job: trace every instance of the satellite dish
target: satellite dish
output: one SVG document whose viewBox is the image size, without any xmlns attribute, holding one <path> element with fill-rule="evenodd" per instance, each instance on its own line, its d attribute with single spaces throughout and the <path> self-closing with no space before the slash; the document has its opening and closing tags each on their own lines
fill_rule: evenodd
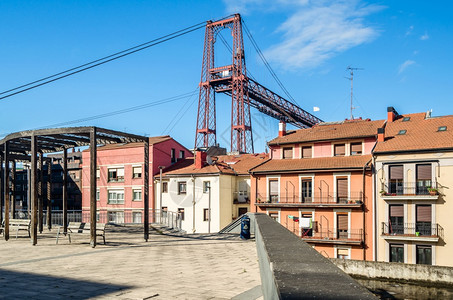
<svg viewBox="0 0 453 300">
<path fill-rule="evenodd" d="M 212 159 L 208 154 L 207 158 L 207 162 L 210 166 L 211 165 L 213 164 L 213 160 Z"/>
</svg>

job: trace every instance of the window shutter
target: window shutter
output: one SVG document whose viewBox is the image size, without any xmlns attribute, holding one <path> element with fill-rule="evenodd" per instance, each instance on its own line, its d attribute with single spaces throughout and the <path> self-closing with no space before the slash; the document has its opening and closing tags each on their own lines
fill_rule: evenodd
<svg viewBox="0 0 453 300">
<path fill-rule="evenodd" d="M 389 167 L 390 171 L 390 179 L 398 179 L 402 180 L 403 178 L 403 166 L 391 166 Z"/>
<path fill-rule="evenodd" d="M 291 148 L 284 148 L 283 151 L 284 151 L 283 156 L 283 158 L 288 159 L 292 159 L 293 149 Z"/>
<path fill-rule="evenodd" d="M 337 215 L 337 222 L 338 220 L 337 226 L 339 230 L 347 230 L 348 228 L 348 215 Z"/>
<path fill-rule="evenodd" d="M 426 180 L 431 180 L 432 178 L 432 165 L 430 164 L 426 164 L 422 165 L 417 165 L 417 179 Z"/>
<path fill-rule="evenodd" d="M 117 176 L 124 176 L 124 168 L 118 168 L 117 171 Z"/>
<path fill-rule="evenodd" d="M 348 256 L 349 254 L 349 250 L 347 249 L 338 249 L 337 252 L 338 256 Z"/>
<path fill-rule="evenodd" d="M 335 145 L 334 148 L 335 152 L 335 156 L 344 156 L 345 154 L 345 145 L 343 144 L 339 145 Z"/>
<path fill-rule="evenodd" d="M 270 182 L 269 180 L 269 185 L 270 185 L 269 189 L 270 191 L 270 195 L 278 195 L 278 181 L 276 180 L 271 180 Z"/>
<path fill-rule="evenodd" d="M 312 156 L 312 147 L 303 147 L 302 150 L 302 158 L 311 158 Z"/>
<path fill-rule="evenodd" d="M 416 218 L 417 222 L 427 222 L 431 223 L 431 205 L 417 205 L 416 208 Z"/>
<path fill-rule="evenodd" d="M 337 196 L 341 198 L 347 198 L 348 196 L 348 180 L 346 179 L 337 179 Z"/>
<path fill-rule="evenodd" d="M 134 172 L 137 173 L 142 173 L 142 167 L 141 166 L 139 167 L 134 167 Z"/>
<path fill-rule="evenodd" d="M 391 205 L 390 208 L 390 217 L 403 217 L 404 215 L 404 210 L 403 205 Z"/>
<path fill-rule="evenodd" d="M 357 154 L 361 154 L 362 152 L 362 144 L 360 143 L 354 143 L 352 144 L 351 145 L 351 154 L 353 153 Z"/>
</svg>

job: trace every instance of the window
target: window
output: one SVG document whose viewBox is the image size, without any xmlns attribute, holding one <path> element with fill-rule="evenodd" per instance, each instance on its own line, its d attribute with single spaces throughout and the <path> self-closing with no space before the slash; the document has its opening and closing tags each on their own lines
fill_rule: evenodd
<svg viewBox="0 0 453 300">
<path fill-rule="evenodd" d="M 162 216 L 163 218 L 167 217 L 167 211 L 168 211 L 167 207 L 162 207 Z"/>
<path fill-rule="evenodd" d="M 279 222 L 279 212 L 277 211 L 268 211 L 268 215 L 277 222 Z"/>
<path fill-rule="evenodd" d="M 120 182 L 124 181 L 124 168 L 109 168 L 108 171 L 108 181 L 111 182 Z"/>
<path fill-rule="evenodd" d="M 313 229 L 312 214 L 310 213 L 304 213 L 303 215 L 302 213 L 300 220 L 299 219 L 302 236 L 303 237 L 309 237 L 313 236 Z"/>
<path fill-rule="evenodd" d="M 389 234 L 404 234 L 404 206 L 402 205 L 389 205 Z"/>
<path fill-rule="evenodd" d="M 186 194 L 186 182 L 178 182 L 178 194 Z"/>
<path fill-rule="evenodd" d="M 416 193 L 419 195 L 425 195 L 429 194 L 429 190 L 428 190 L 432 185 L 432 180 L 431 182 L 432 174 L 432 165 L 430 164 L 419 164 L 421 165 L 416 165 L 416 175 L 417 179 L 416 188 Z"/>
<path fill-rule="evenodd" d="M 96 170 L 96 178 L 99 179 L 100 179 L 100 170 L 98 167 Z"/>
<path fill-rule="evenodd" d="M 404 246 L 399 244 L 390 244 L 390 262 L 397 262 L 404 263 Z"/>
<path fill-rule="evenodd" d="M 176 161 L 176 157 L 175 150 L 173 147 L 171 150 L 171 163 L 175 163 Z"/>
<path fill-rule="evenodd" d="M 348 215 L 346 214 L 337 214 L 337 238 L 340 239 L 347 239 L 348 237 Z"/>
<path fill-rule="evenodd" d="M 142 176 L 142 168 L 141 166 L 137 166 L 132 168 L 133 170 L 133 178 L 141 178 Z"/>
<path fill-rule="evenodd" d="M 167 193 L 168 191 L 168 182 L 163 182 L 162 185 L 162 193 Z"/>
<path fill-rule="evenodd" d="M 301 201 L 304 203 L 308 202 L 312 202 L 312 180 L 310 179 L 302 179 L 301 182 L 301 189 L 302 197 Z"/>
<path fill-rule="evenodd" d="M 410 120 L 410 117 L 404 117 L 402 120 L 402 122 L 406 122 Z"/>
<path fill-rule="evenodd" d="M 405 135 L 407 131 L 408 130 L 400 130 L 398 133 L 398 135 Z"/>
<path fill-rule="evenodd" d="M 447 126 L 440 126 L 439 128 L 438 126 L 438 131 L 446 131 L 447 130 Z"/>
<path fill-rule="evenodd" d="M 108 193 L 108 204 L 124 204 L 124 190 L 109 190 Z"/>
<path fill-rule="evenodd" d="M 100 201 L 100 189 L 97 189 L 96 192 L 96 200 L 99 201 Z"/>
<path fill-rule="evenodd" d="M 302 147 L 302 158 L 311 158 L 312 156 L 312 147 L 310 146 L 304 146 L 306 147 Z"/>
<path fill-rule="evenodd" d="M 182 221 L 184 221 L 185 216 L 184 213 L 184 208 L 178 208 L 178 212 Z"/>
<path fill-rule="evenodd" d="M 136 201 L 141 201 L 142 199 L 142 190 L 140 189 L 134 189 L 133 192 L 133 199 L 131 200 Z"/>
<path fill-rule="evenodd" d="M 337 202 L 340 203 L 347 203 L 348 199 L 348 194 L 349 196 L 348 189 L 348 178 L 338 178 L 336 182 L 338 184 L 336 185 L 337 191 Z"/>
<path fill-rule="evenodd" d="M 432 247 L 429 245 L 417 245 L 416 248 L 416 264 L 421 264 L 432 265 Z"/>
<path fill-rule="evenodd" d="M 287 147 L 289 148 L 283 148 L 283 159 L 292 159 L 293 155 L 293 148 L 291 147 Z"/>
<path fill-rule="evenodd" d="M 351 143 L 350 146 L 350 151 L 351 155 L 361 155 L 362 153 L 362 143 L 360 142 L 358 143 Z"/>
<path fill-rule="evenodd" d="M 205 208 L 204 210 L 203 208 L 203 221 L 208 221 L 209 219 L 209 209 Z"/>
<path fill-rule="evenodd" d="M 403 166 L 389 166 L 390 183 L 389 192 L 393 194 L 397 194 L 401 195 L 404 191 L 403 186 Z"/>
<path fill-rule="evenodd" d="M 349 249 L 345 248 L 337 248 L 337 258 L 342 259 L 349 259 Z"/>
<path fill-rule="evenodd" d="M 184 159 L 185 157 L 185 151 L 181 150 L 179 152 L 179 157 L 180 159 Z"/>
<path fill-rule="evenodd" d="M 345 144 L 337 144 L 335 145 L 334 146 L 334 156 L 345 156 Z"/>
<path fill-rule="evenodd" d="M 429 205 L 416 205 L 416 234 L 420 235 L 429 236 L 431 235 L 431 225 L 432 219 L 431 217 L 432 213 L 432 209 L 431 205 L 427 204 Z"/>
<path fill-rule="evenodd" d="M 138 223 L 138 224 L 142 223 L 142 212 L 132 212 L 132 222 L 134 223 Z"/>
<path fill-rule="evenodd" d="M 269 180 L 269 201 L 273 203 L 278 202 L 279 198 L 278 187 L 278 180 Z"/>
<path fill-rule="evenodd" d="M 210 187 L 210 181 L 204 181 L 203 184 L 203 193 L 209 193 Z"/>
<path fill-rule="evenodd" d="M 120 224 L 124 224 L 124 212 L 122 211 L 114 211 L 116 212 L 109 211 L 108 214 L 108 222 L 111 223 Z"/>
</svg>

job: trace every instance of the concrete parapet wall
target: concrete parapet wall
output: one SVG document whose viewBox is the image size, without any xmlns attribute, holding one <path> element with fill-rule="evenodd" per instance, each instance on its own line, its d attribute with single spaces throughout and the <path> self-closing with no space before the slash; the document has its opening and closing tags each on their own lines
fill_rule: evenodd
<svg viewBox="0 0 453 300">
<path fill-rule="evenodd" d="M 329 299 L 376 299 L 374 295 L 365 288 L 302 240 L 265 214 L 255 214 L 256 226 L 256 244 L 259 261 L 263 295 L 265 299 L 304 299 L 308 298 Z"/>
<path fill-rule="evenodd" d="M 347 273 L 352 276 L 364 277 L 372 279 L 380 279 L 396 281 L 415 281 L 438 284 L 441 285 L 453 285 L 453 268 L 449 267 L 425 265 L 397 263 L 381 262 L 337 259 L 330 259 L 334 264 Z"/>
</svg>

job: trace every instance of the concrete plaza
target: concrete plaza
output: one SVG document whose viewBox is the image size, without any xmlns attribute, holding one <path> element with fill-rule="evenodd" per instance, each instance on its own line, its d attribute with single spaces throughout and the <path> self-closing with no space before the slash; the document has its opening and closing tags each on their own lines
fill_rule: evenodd
<svg viewBox="0 0 453 300">
<path fill-rule="evenodd" d="M 151 232 L 149 242 L 143 241 L 143 228 L 130 226 L 120 227 L 108 225 L 106 232 L 106 245 L 100 244 L 94 249 L 89 247 L 89 235 L 73 235 L 71 245 L 64 235 L 56 245 L 56 228 L 49 232 L 46 228 L 39 236 L 37 247 L 32 245 L 25 232 L 20 232 L 17 240 L 13 231 L 9 241 L 0 240 L 0 299 L 7 299 L 196 299 L 262 299 L 258 261 L 254 240 L 242 241 L 235 235 L 222 234 L 202 235 L 184 235 L 167 231 L 161 228 L 154 228 Z"/>
</svg>

